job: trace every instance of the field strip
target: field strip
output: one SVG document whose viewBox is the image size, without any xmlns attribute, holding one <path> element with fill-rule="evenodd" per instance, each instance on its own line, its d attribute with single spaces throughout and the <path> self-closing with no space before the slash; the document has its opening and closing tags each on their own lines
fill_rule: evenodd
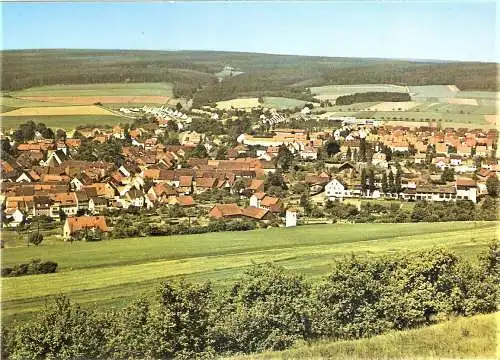
<svg viewBox="0 0 500 360">
<path fill-rule="evenodd" d="M 48 106 L 46 107 L 33 107 L 21 108 L 4 113 L 1 113 L 0 116 L 8 117 L 13 116 L 47 116 L 70 115 L 116 115 L 109 110 L 96 106 Z"/>
<path fill-rule="evenodd" d="M 159 104 L 163 104 L 169 101 L 171 97 L 165 96 L 149 96 L 145 95 L 131 96 L 127 95 L 123 96 L 109 96 L 104 96 L 19 96 L 18 99 L 33 101 L 41 101 L 55 103 L 79 105 L 91 105 L 96 103 L 109 104 L 123 103 L 138 104 L 146 104 L 150 103 Z"/>
<path fill-rule="evenodd" d="M 53 274 L 27 276 L 15 278 L 2 278 L 2 302 L 49 295 L 101 288 L 117 285 L 123 285 L 167 277 L 173 277 L 211 271 L 217 269 L 230 269 L 268 261 L 283 261 L 303 257 L 315 257 L 329 255 L 347 255 L 353 252 L 388 252 L 406 250 L 412 250 L 440 245 L 455 245 L 459 242 L 464 246 L 475 246 L 477 241 L 487 242 L 495 236 L 495 227 L 476 229 L 472 232 L 456 231 L 442 233 L 438 236 L 433 233 L 411 236 L 400 236 L 388 239 L 382 239 L 368 240 L 350 243 L 306 246 L 286 249 L 274 249 L 252 252 L 246 252 L 230 255 L 205 256 L 173 260 L 156 261 L 133 265 L 125 265 L 100 268 L 81 269 Z"/>
</svg>

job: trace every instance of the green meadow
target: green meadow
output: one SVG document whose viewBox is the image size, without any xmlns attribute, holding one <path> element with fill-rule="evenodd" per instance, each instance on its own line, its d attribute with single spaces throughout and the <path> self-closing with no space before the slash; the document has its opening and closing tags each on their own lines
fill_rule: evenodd
<svg viewBox="0 0 500 360">
<path fill-rule="evenodd" d="M 4 321 L 24 318 L 41 309 L 46 300 L 60 293 L 67 295 L 75 301 L 89 307 L 119 306 L 144 293 L 151 294 L 162 280 L 184 278 L 194 281 L 210 280 L 217 286 L 227 286 L 234 282 L 245 268 L 255 263 L 273 261 L 302 274 L 312 281 L 322 278 L 330 272 L 333 258 L 353 254 L 361 256 L 380 256 L 441 246 L 448 247 L 461 256 L 473 259 L 495 238 L 496 222 L 451 222 L 447 223 L 391 224 L 337 224 L 265 229 L 245 232 L 231 232 L 188 235 L 107 240 L 99 242 L 54 242 L 38 246 L 8 248 L 2 249 L 2 262 L 4 267 L 26 262 L 34 258 L 56 261 L 59 265 L 58 273 L 2 279 L 2 316 Z"/>
<path fill-rule="evenodd" d="M 173 86 L 169 83 L 105 83 L 101 84 L 82 84 L 60 85 L 51 85 L 28 88 L 10 93 L 14 96 L 102 96 L 173 96 Z"/>
</svg>

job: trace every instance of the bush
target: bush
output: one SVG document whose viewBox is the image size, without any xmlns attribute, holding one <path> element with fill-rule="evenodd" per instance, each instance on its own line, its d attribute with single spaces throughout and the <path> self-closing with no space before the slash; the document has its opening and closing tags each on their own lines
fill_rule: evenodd
<svg viewBox="0 0 500 360">
<path fill-rule="evenodd" d="M 24 263 L 10 267 L 3 268 L 1 271 L 1 277 L 12 277 L 28 275 L 44 274 L 51 273 L 55 273 L 57 269 L 58 263 L 51 261 L 43 262 L 39 259 L 32 259 L 29 264 Z"/>
</svg>

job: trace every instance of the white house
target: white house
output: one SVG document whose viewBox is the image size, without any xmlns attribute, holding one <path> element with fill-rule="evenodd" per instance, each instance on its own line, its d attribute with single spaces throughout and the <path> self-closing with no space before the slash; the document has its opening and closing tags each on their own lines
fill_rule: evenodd
<svg viewBox="0 0 500 360">
<path fill-rule="evenodd" d="M 336 179 L 333 179 L 325 185 L 325 194 L 328 199 L 340 199 L 342 200 L 346 195 L 346 186 Z"/>
<path fill-rule="evenodd" d="M 291 210 L 287 210 L 286 213 L 285 222 L 285 226 L 288 227 L 293 227 L 297 225 L 297 215 L 296 211 Z"/>
</svg>

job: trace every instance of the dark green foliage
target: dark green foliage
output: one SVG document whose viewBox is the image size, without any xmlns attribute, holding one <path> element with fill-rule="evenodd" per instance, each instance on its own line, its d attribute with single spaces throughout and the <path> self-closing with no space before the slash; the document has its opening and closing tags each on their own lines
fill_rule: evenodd
<svg viewBox="0 0 500 360">
<path fill-rule="evenodd" d="M 445 168 L 441 176 L 441 181 L 444 182 L 450 182 L 455 180 L 454 174 L 455 176 L 454 168 Z"/>
<path fill-rule="evenodd" d="M 284 145 L 281 145 L 278 152 L 277 159 L 276 157 L 277 164 L 280 168 L 286 171 L 290 168 L 292 164 L 294 159 L 293 155 L 289 149 Z"/>
<path fill-rule="evenodd" d="M 97 359 L 101 353 L 102 349 L 105 344 L 105 339 L 103 335 L 104 324 L 95 314 L 82 310 L 76 305 L 71 304 L 67 298 L 60 296 L 55 299 L 38 317 L 35 321 L 19 324 L 9 336 L 7 343 L 8 347 L 9 359 L 83 359 Z"/>
<path fill-rule="evenodd" d="M 491 176 L 487 179 L 486 183 L 488 194 L 493 197 L 497 197 L 499 193 L 500 185 L 497 176 Z"/>
<path fill-rule="evenodd" d="M 21 143 L 26 141 L 33 140 L 35 137 L 36 132 L 39 132 L 43 138 L 48 139 L 54 139 L 54 133 L 51 128 L 47 128 L 45 124 L 41 123 L 36 124 L 34 121 L 29 121 L 20 125 L 19 125 L 18 129 L 14 131 L 14 138 L 17 142 Z"/>
<path fill-rule="evenodd" d="M 348 105 L 356 103 L 369 102 L 394 102 L 411 101 L 411 97 L 408 93 L 394 92 L 366 92 L 364 93 L 357 93 L 350 95 L 346 95 L 337 97 L 335 101 L 335 105 Z"/>
<path fill-rule="evenodd" d="M 255 265 L 247 270 L 231 288 L 214 293 L 209 283 L 194 284 L 183 281 L 162 283 L 157 296 L 149 299 L 141 298 L 122 309 L 101 313 L 83 310 L 63 297 L 58 297 L 35 320 L 14 324 L 2 329 L 2 357 L 12 359 L 122 359 L 129 358 L 180 359 L 203 358 L 268 350 L 283 350 L 299 342 L 314 340 L 324 337 L 348 339 L 370 336 L 390 330 L 411 328 L 431 324 L 451 316 L 467 316 L 495 311 L 499 280 L 498 272 L 499 248 L 495 241 L 481 256 L 477 265 L 473 265 L 442 248 L 373 259 L 347 257 L 334 260 L 332 274 L 312 288 L 302 277 L 273 264 Z"/>
<path fill-rule="evenodd" d="M 42 234 L 38 232 L 33 232 L 28 235 L 28 239 L 29 243 L 33 244 L 36 246 L 40 245 L 42 243 L 43 239 L 43 234 Z"/>
<path fill-rule="evenodd" d="M 282 350 L 290 346 L 297 340 L 305 340 L 310 338 L 310 322 L 308 310 L 308 301 L 310 289 L 300 276 L 287 273 L 284 269 L 272 264 L 256 265 L 246 271 L 241 279 L 233 288 L 231 292 L 224 301 L 215 317 L 216 326 L 214 330 L 216 342 L 215 347 L 218 352 L 242 352 L 246 353 L 267 350 Z"/>
<path fill-rule="evenodd" d="M 43 262 L 39 259 L 34 259 L 29 263 L 25 263 L 17 265 L 10 267 L 2 268 L 1 273 L 1 277 L 11 277 L 29 275 L 55 273 L 57 269 L 58 263 L 51 261 Z"/>
</svg>

